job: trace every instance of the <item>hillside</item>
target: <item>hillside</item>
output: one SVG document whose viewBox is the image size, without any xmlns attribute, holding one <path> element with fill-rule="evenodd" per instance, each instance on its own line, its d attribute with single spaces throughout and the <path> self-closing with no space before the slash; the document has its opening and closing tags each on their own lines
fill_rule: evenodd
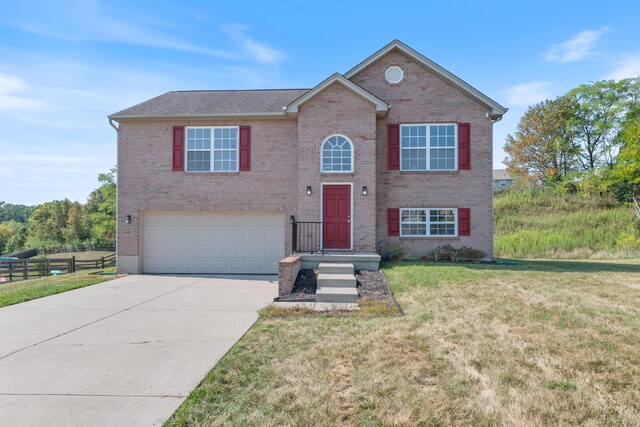
<svg viewBox="0 0 640 427">
<path fill-rule="evenodd" d="M 559 194 L 550 189 L 540 188 L 530 188 L 522 190 L 515 190 L 496 195 L 494 199 L 495 242 L 495 256 L 511 258 L 630 258 L 640 256 L 640 224 L 631 209 L 606 196 L 586 196 L 579 194 Z"/>
</svg>

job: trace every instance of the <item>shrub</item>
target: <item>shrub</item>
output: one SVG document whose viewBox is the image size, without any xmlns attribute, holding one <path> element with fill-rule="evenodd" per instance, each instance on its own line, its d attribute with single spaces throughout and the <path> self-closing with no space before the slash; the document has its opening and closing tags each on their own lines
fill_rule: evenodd
<svg viewBox="0 0 640 427">
<path fill-rule="evenodd" d="M 456 249 L 451 246 L 452 245 L 447 244 L 436 248 L 433 252 L 433 257 L 435 261 L 455 261 L 455 255 Z"/>
<path fill-rule="evenodd" d="M 484 258 L 487 258 L 487 253 L 481 250 L 472 248 L 470 247 L 464 246 L 457 250 L 457 256 L 458 260 L 474 262 L 478 262 Z"/>
<path fill-rule="evenodd" d="M 424 261 L 434 261 L 438 262 L 440 261 L 459 262 L 463 261 L 470 262 L 477 262 L 488 256 L 484 251 L 465 246 L 458 249 L 449 244 L 447 244 L 436 248 L 420 258 Z"/>
<path fill-rule="evenodd" d="M 404 259 L 405 257 L 405 252 L 403 248 L 399 243 L 395 242 L 389 245 L 389 249 L 388 256 L 391 261 L 400 261 Z"/>
</svg>

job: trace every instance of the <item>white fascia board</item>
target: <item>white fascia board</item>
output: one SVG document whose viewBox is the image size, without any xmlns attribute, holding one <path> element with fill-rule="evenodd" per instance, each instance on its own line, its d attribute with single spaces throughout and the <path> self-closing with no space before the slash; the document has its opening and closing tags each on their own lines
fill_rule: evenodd
<svg viewBox="0 0 640 427">
<path fill-rule="evenodd" d="M 299 106 L 309 100 L 332 84 L 338 82 L 373 104 L 376 108 L 377 114 L 386 114 L 390 106 L 383 101 L 347 79 L 339 73 L 335 73 L 315 87 L 292 102 L 286 107 L 286 112 L 289 114 L 297 114 Z"/>
</svg>

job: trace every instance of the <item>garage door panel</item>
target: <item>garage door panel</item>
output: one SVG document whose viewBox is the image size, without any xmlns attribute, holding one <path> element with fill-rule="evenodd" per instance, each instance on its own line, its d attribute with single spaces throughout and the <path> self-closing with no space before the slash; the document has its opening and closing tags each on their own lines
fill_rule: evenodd
<svg viewBox="0 0 640 427">
<path fill-rule="evenodd" d="M 239 239 L 243 239 L 247 236 L 247 231 L 245 227 L 243 226 L 236 226 L 238 227 L 228 229 L 229 236 L 229 239 L 234 240 Z"/>
<path fill-rule="evenodd" d="M 257 260 L 259 261 L 254 260 L 254 261 L 249 260 L 247 263 L 246 268 L 248 272 L 253 273 L 258 273 L 264 269 L 264 263 L 265 262 Z"/>
<path fill-rule="evenodd" d="M 231 251 L 229 246 L 224 246 L 220 244 L 219 244 L 215 246 L 212 246 L 212 250 L 215 256 L 229 256 L 231 255 Z"/>
<path fill-rule="evenodd" d="M 284 255 L 284 226 L 283 213 L 260 213 L 239 212 L 235 213 L 150 213 L 143 216 L 143 268 L 145 272 L 154 273 L 277 273 L 277 263 Z"/>
<path fill-rule="evenodd" d="M 229 244 L 230 251 L 232 256 L 244 256 L 248 255 L 248 249 L 246 244 L 237 244 L 233 243 L 235 244 Z"/>
<path fill-rule="evenodd" d="M 283 249 L 282 246 L 274 244 L 267 244 L 263 246 L 264 250 L 264 255 L 273 256 L 279 256 Z"/>
<path fill-rule="evenodd" d="M 199 272 L 205 271 L 209 271 L 213 268 L 211 260 L 198 260 L 196 263 L 196 267 Z"/>
<path fill-rule="evenodd" d="M 230 261 L 214 261 L 213 264 L 214 271 L 227 272 L 231 271 Z"/>
<path fill-rule="evenodd" d="M 263 245 L 252 245 L 247 248 L 247 255 L 251 257 L 253 257 L 260 256 L 264 254 L 264 249 Z"/>
<path fill-rule="evenodd" d="M 263 231 L 264 235 L 264 240 L 268 241 L 272 241 L 278 238 L 283 237 L 280 230 L 276 229 L 271 229 L 271 228 Z"/>
<path fill-rule="evenodd" d="M 213 253 L 213 249 L 211 245 L 202 243 L 197 245 L 197 253 L 201 256 L 209 256 Z"/>
</svg>

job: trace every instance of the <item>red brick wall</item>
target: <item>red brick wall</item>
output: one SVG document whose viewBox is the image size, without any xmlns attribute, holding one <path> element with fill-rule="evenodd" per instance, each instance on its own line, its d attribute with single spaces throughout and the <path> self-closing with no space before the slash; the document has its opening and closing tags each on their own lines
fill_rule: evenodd
<svg viewBox="0 0 640 427">
<path fill-rule="evenodd" d="M 493 255 L 492 185 L 492 122 L 485 115 L 491 108 L 469 96 L 431 71 L 413 61 L 399 51 L 394 50 L 351 78 L 353 82 L 387 102 L 391 107 L 387 118 L 377 121 L 377 240 L 384 240 L 386 248 L 392 242 L 400 241 L 408 255 L 419 256 L 437 246 L 449 243 L 456 247 L 470 246 Z M 471 122 L 471 169 L 452 172 L 404 172 L 387 170 L 387 123 L 431 123 L 436 122 Z M 471 235 L 467 237 L 451 238 L 403 238 L 387 236 L 387 207 L 462 207 L 471 209 Z M 404 80 L 396 85 L 388 84 L 384 78 L 386 67 L 396 64 L 405 70 Z"/>
<path fill-rule="evenodd" d="M 375 106 L 339 83 L 335 83 L 300 107 L 298 118 L 298 219 L 302 221 L 321 221 L 321 183 L 341 182 L 353 184 L 353 207 L 351 224 L 353 229 L 353 249 L 357 252 L 375 253 L 375 232 L 376 156 L 375 152 L 376 126 Z M 350 139 L 354 146 L 354 174 L 335 173 L 320 173 L 320 148 L 325 139 L 332 134 L 341 134 Z M 312 186 L 312 195 L 306 195 L 306 186 Z M 367 186 L 367 196 L 361 194 L 362 186 Z"/>
<path fill-rule="evenodd" d="M 146 210 L 203 211 L 282 211 L 285 224 L 285 254 L 290 254 L 290 227 L 288 223 L 289 216 L 296 213 L 297 202 L 295 197 L 297 162 L 296 142 L 297 136 L 297 122 L 291 119 L 273 119 L 251 120 L 244 119 L 217 121 L 121 121 L 118 139 L 118 256 L 139 256 L 139 240 L 140 212 Z M 251 171 L 234 173 L 189 173 L 172 171 L 172 129 L 173 125 L 251 125 L 252 138 L 251 153 Z M 124 225 L 124 215 L 132 215 L 132 225 Z"/>
<path fill-rule="evenodd" d="M 290 256 L 292 257 L 287 257 L 279 262 L 278 266 L 279 276 L 279 296 L 287 295 L 291 293 L 301 267 L 301 258 L 297 256 Z"/>
</svg>

